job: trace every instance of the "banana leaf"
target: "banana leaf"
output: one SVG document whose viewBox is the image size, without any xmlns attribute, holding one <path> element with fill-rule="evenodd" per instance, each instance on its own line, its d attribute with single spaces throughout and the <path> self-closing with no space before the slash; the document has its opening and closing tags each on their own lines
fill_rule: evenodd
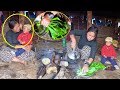
<svg viewBox="0 0 120 90">
<path fill-rule="evenodd" d="M 67 23 L 62 21 L 62 20 L 59 19 L 59 17 L 54 17 L 56 18 L 52 18 L 50 22 L 50 23 L 46 29 L 47 34 L 49 32 L 52 39 L 54 40 L 58 40 L 64 38 L 67 33 L 68 29 L 68 27 Z"/>
<path fill-rule="evenodd" d="M 76 72 L 77 76 L 93 76 L 96 72 L 100 70 L 104 70 L 106 67 L 100 62 L 92 62 L 90 66 L 89 65 L 89 69 L 87 73 L 82 73 L 82 69 L 81 68 L 77 70 L 77 74 Z"/>
</svg>

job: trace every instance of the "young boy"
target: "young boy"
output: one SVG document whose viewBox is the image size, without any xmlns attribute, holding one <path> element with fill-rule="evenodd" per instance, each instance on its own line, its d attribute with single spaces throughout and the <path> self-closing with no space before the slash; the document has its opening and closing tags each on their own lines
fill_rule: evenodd
<svg viewBox="0 0 120 90">
<path fill-rule="evenodd" d="M 31 45 L 32 44 L 32 40 L 30 41 L 31 38 L 32 36 L 31 33 L 29 32 L 31 30 L 31 25 L 29 24 L 25 24 L 23 28 L 23 32 L 19 35 L 17 39 L 20 42 L 20 44 L 25 45 L 27 44 L 27 45 Z M 15 52 L 16 57 L 22 54 L 22 53 L 26 51 L 22 48 L 17 49 L 17 51 Z M 29 41 L 30 41 L 30 42 Z M 28 42 L 29 42 L 29 43 Z M 28 44 L 27 43 L 28 43 Z"/>
<path fill-rule="evenodd" d="M 115 69 L 119 69 L 119 68 L 115 60 L 116 58 L 116 53 L 114 47 L 112 45 L 113 38 L 112 37 L 108 37 L 105 39 L 106 43 L 102 48 L 101 53 L 102 57 L 101 58 L 101 63 L 104 64 L 105 64 L 105 63 L 107 60 L 111 63 L 113 68 Z"/>
</svg>

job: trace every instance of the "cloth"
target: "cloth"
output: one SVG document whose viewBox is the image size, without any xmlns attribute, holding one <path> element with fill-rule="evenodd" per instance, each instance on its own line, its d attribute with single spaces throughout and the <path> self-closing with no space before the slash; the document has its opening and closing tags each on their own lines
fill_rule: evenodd
<svg viewBox="0 0 120 90">
<path fill-rule="evenodd" d="M 112 44 L 113 38 L 111 37 L 106 37 L 105 40 L 107 42 L 111 42 Z"/>
<path fill-rule="evenodd" d="M 2 48 L 0 51 L 0 60 L 4 61 L 5 62 L 9 62 L 13 59 L 12 58 L 16 56 L 15 54 L 11 53 L 11 51 L 16 52 L 16 49 L 12 49 L 9 47 L 4 47 L 6 48 Z M 30 61 L 34 59 L 35 57 L 35 52 L 31 50 L 30 52 L 25 52 L 18 56 L 18 58 L 19 58 L 26 61 Z"/>
<path fill-rule="evenodd" d="M 24 27 L 27 27 L 30 31 L 31 29 L 31 25 L 29 24 L 25 24 Z"/>
<path fill-rule="evenodd" d="M 110 46 L 104 45 L 101 50 L 101 55 L 104 56 L 104 55 L 108 57 L 112 57 L 116 58 L 116 53 L 114 48 L 111 44 Z"/>
<path fill-rule="evenodd" d="M 30 33 L 21 33 L 18 37 L 17 40 L 19 41 L 20 39 L 22 42 L 25 42 L 25 44 L 24 45 L 27 44 L 29 42 L 29 44 L 28 45 L 32 44 L 32 40 L 30 41 L 31 38 L 32 36 Z M 30 41 L 30 42 L 29 41 Z"/>
</svg>

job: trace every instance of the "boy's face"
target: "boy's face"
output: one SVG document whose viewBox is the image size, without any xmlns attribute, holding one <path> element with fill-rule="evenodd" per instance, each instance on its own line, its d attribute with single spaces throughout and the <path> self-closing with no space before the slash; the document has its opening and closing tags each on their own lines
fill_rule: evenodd
<svg viewBox="0 0 120 90">
<path fill-rule="evenodd" d="M 113 43 L 110 42 L 106 42 L 106 45 L 109 46 Z"/>
<path fill-rule="evenodd" d="M 30 31 L 25 25 L 23 28 L 23 32 L 26 33 Z"/>
</svg>

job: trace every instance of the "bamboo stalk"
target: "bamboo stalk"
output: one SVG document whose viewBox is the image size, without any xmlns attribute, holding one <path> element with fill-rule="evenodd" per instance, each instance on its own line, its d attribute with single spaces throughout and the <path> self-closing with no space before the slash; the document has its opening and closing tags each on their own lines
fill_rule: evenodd
<svg viewBox="0 0 120 90">
<path fill-rule="evenodd" d="M 19 23 L 22 24 L 23 27 L 25 21 L 25 17 L 20 15 L 19 16 Z M 19 11 L 20 14 L 24 14 L 24 11 Z"/>
<path fill-rule="evenodd" d="M 92 11 L 87 11 L 87 31 L 88 29 L 88 28 L 92 26 Z"/>
</svg>

